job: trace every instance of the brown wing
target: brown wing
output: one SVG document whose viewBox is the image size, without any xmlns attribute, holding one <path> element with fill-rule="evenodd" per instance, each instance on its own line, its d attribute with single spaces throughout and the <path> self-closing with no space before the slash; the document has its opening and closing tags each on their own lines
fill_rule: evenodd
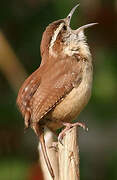
<svg viewBox="0 0 117 180">
<path fill-rule="evenodd" d="M 76 58 L 68 58 L 56 62 L 51 60 L 47 67 L 43 73 L 41 77 L 42 78 L 41 81 L 40 85 L 34 95 L 30 102 L 30 106 L 32 107 L 31 118 L 32 119 L 31 122 L 33 123 L 37 122 L 46 114 L 67 94 L 71 91 L 74 86 L 74 85 L 76 82 L 80 84 L 82 76 L 82 71 L 81 62 L 79 63 Z"/>
<path fill-rule="evenodd" d="M 41 72 L 44 68 L 44 65 L 43 65 L 30 75 L 24 82 L 19 91 L 17 99 L 17 103 L 19 108 L 22 113 L 23 117 L 25 114 L 28 107 L 29 109 L 29 103 L 32 97 L 36 91 L 40 84 L 41 80 Z"/>
</svg>

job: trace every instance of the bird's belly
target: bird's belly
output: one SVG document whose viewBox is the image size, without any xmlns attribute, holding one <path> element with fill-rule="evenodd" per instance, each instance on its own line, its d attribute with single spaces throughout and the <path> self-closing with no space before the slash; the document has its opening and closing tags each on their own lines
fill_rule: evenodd
<svg viewBox="0 0 117 180">
<path fill-rule="evenodd" d="M 76 118 L 83 109 L 86 104 L 87 104 L 91 94 L 92 80 L 92 73 L 88 75 L 90 76 L 88 78 L 86 75 L 86 78 L 84 77 L 81 83 L 78 87 L 74 87 L 70 93 L 52 110 L 50 114 L 49 112 L 47 119 L 49 120 L 46 126 L 52 130 L 58 129 L 58 128 L 62 127 L 62 121 L 65 122 L 70 122 Z"/>
</svg>

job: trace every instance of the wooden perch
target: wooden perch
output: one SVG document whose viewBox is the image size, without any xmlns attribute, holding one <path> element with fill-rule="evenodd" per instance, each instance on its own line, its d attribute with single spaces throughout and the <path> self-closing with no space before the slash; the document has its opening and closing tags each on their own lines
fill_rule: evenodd
<svg viewBox="0 0 117 180">
<path fill-rule="evenodd" d="M 79 165 L 79 154 L 78 137 L 78 131 L 77 127 L 74 127 L 67 131 L 65 136 L 64 137 L 62 141 L 63 143 L 63 145 L 59 143 L 58 144 L 57 153 L 55 149 L 52 149 L 48 148 L 48 147 L 47 134 L 45 138 L 46 140 L 46 144 L 48 152 L 49 158 L 51 162 L 55 175 L 55 180 L 80 180 Z M 52 180 L 48 172 L 48 170 L 45 166 L 45 163 L 41 153 L 40 155 L 41 166 L 43 171 L 44 176 L 44 180 Z M 53 140 L 53 138 L 51 138 L 52 142 Z M 50 140 L 49 141 L 49 146 L 50 144 Z M 49 133 L 51 133 L 50 131 Z M 39 152 L 40 154 L 40 151 Z"/>
<path fill-rule="evenodd" d="M 52 144 L 54 141 L 53 133 L 51 131 L 47 131 L 44 136 L 46 145 L 47 153 L 48 153 L 49 159 L 53 168 L 54 173 L 55 177 L 55 180 L 59 180 L 58 175 L 58 166 L 59 168 L 58 163 L 58 152 L 54 149 L 56 148 L 49 148 L 53 145 Z M 44 180 L 53 180 L 48 170 L 47 166 L 45 162 L 45 160 L 43 156 L 43 152 L 42 154 L 40 143 L 39 144 L 38 148 L 39 152 L 39 158 L 43 174 L 44 178 Z"/>
<path fill-rule="evenodd" d="M 63 141 L 63 146 L 59 143 L 58 150 L 59 148 L 59 180 L 78 180 L 80 179 L 79 172 L 79 155 L 78 138 L 77 127 L 75 127 L 66 132 L 66 136 L 65 134 Z"/>
</svg>

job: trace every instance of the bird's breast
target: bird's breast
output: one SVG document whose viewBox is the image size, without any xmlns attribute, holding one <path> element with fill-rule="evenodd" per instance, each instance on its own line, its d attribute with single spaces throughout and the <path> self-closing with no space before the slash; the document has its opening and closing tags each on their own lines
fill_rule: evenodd
<svg viewBox="0 0 117 180">
<path fill-rule="evenodd" d="M 47 127 L 54 131 L 62 126 L 62 121 L 65 122 L 70 122 L 76 118 L 83 109 L 88 102 L 91 94 L 92 82 L 92 65 L 88 63 L 85 62 L 83 70 L 82 81 L 78 87 L 76 85 L 69 94 L 57 105 L 56 106 L 49 114 L 48 112 L 47 118 L 48 120 Z"/>
</svg>

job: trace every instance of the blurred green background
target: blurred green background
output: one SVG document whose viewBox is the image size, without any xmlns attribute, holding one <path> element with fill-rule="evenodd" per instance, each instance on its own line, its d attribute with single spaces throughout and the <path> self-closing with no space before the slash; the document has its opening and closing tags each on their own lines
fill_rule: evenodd
<svg viewBox="0 0 117 180">
<path fill-rule="evenodd" d="M 31 129 L 24 133 L 24 121 L 17 109 L 16 104 L 16 99 L 18 90 L 25 78 L 35 70 L 39 66 L 41 58 L 40 55 L 40 43 L 43 31 L 48 24 L 55 20 L 66 17 L 72 8 L 79 2 L 75 0 L 74 1 L 62 0 L 55 1 L 55 0 L 5 0 L 0 3 L 0 180 L 33 180 L 42 179 L 40 169 L 37 164 L 38 160 L 37 145 L 37 140 Z M 86 33 L 88 41 L 92 54 L 94 62 L 94 77 L 92 97 L 88 105 L 79 117 L 79 121 L 85 121 L 88 125 L 90 132 L 86 133 L 80 130 L 80 164 L 81 180 L 117 180 L 117 81 L 117 11 L 117 0 L 80 0 L 80 6 L 73 16 L 71 23 L 71 27 L 74 28 L 92 22 L 97 22 L 100 24 L 87 30 Z"/>
</svg>

